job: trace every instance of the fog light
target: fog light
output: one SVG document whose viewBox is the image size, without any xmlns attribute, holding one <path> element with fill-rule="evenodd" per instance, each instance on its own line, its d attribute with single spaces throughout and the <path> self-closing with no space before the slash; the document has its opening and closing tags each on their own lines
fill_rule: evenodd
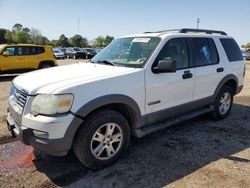
<svg viewBox="0 0 250 188">
<path fill-rule="evenodd" d="M 40 138 L 48 139 L 49 138 L 49 134 L 46 132 L 39 131 L 35 130 L 33 130 L 33 135 Z"/>
</svg>

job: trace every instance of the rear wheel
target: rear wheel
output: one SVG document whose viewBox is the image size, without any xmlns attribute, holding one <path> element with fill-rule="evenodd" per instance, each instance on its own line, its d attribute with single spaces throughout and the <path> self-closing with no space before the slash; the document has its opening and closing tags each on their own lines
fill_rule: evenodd
<svg viewBox="0 0 250 188">
<path fill-rule="evenodd" d="M 112 110 L 101 110 L 87 118 L 83 126 L 78 132 L 75 139 L 74 144 L 74 150 L 77 157 L 83 164 L 90 168 L 96 169 L 110 165 L 118 159 L 128 146 L 130 137 L 130 132 L 128 123 L 124 116 L 117 112 Z"/>
<path fill-rule="evenodd" d="M 226 85 L 227 86 L 223 86 L 223 87 L 218 94 L 216 98 L 215 102 L 213 106 L 214 106 L 214 111 L 212 113 L 212 117 L 217 120 L 225 118 L 229 113 L 231 109 L 233 101 L 233 92 L 231 87 Z"/>
</svg>

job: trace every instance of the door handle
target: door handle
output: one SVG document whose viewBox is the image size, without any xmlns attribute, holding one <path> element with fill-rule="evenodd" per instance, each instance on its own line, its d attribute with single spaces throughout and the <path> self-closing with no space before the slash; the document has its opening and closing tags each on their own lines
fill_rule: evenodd
<svg viewBox="0 0 250 188">
<path fill-rule="evenodd" d="M 219 72 L 223 72 L 224 70 L 224 68 L 223 67 L 217 68 L 216 72 L 217 70 L 218 74 Z"/>
<path fill-rule="evenodd" d="M 188 79 L 193 77 L 193 74 L 188 70 L 183 72 L 185 73 L 182 75 L 183 80 L 184 79 Z"/>
</svg>

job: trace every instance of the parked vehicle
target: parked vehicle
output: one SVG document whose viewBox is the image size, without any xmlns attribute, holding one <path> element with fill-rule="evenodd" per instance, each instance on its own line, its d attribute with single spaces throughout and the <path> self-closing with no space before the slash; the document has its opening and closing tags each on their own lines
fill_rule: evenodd
<svg viewBox="0 0 250 188">
<path fill-rule="evenodd" d="M 245 52 L 244 51 L 243 56 L 246 60 L 250 60 L 250 52 Z"/>
<path fill-rule="evenodd" d="M 64 59 L 65 57 L 64 53 L 59 49 L 53 49 L 53 53 L 56 59 Z"/>
<path fill-rule="evenodd" d="M 0 74 L 11 73 L 18 73 L 36 69 L 48 68 L 54 66 L 58 65 L 53 55 L 52 50 L 50 46 L 37 45 L 31 44 L 3 44 L 5 45 L 0 45 Z"/>
<path fill-rule="evenodd" d="M 80 59 L 81 57 L 81 59 L 85 58 L 85 53 L 83 52 L 78 48 L 74 47 L 75 48 L 71 47 L 69 49 L 68 47 L 66 51 L 67 57 L 67 58 Z"/>
<path fill-rule="evenodd" d="M 64 53 L 64 57 L 68 56 L 67 55 L 66 52 L 67 48 L 58 47 L 60 48 L 56 48 L 58 49 L 62 52 Z"/>
<path fill-rule="evenodd" d="M 244 71 L 244 63 L 241 51 L 233 38 L 220 31 L 189 29 L 182 29 L 174 31 L 167 31 L 149 32 L 116 39 L 93 58 L 90 63 L 80 63 L 26 74 L 15 78 L 10 90 L 8 115 L 7 120 L 9 130 L 24 143 L 32 146 L 50 155 L 63 156 L 72 148 L 80 161 L 89 168 L 100 168 L 114 163 L 128 147 L 131 136 L 141 137 L 172 125 L 203 114 L 208 113 L 216 120 L 225 118 L 230 113 L 234 96 L 240 92 L 243 87 Z"/>
<path fill-rule="evenodd" d="M 94 49 L 90 48 L 81 48 L 81 50 L 85 53 L 86 59 L 90 59 L 94 57 L 97 53 Z"/>
<path fill-rule="evenodd" d="M 98 53 L 103 49 L 100 48 L 95 48 L 96 53 Z"/>
</svg>

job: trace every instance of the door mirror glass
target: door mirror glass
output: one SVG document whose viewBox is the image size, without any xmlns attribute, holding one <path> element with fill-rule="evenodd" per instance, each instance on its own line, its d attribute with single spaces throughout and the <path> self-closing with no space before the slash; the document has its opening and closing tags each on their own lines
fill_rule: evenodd
<svg viewBox="0 0 250 188">
<path fill-rule="evenodd" d="M 152 71 L 155 73 L 161 73 L 172 72 L 176 72 L 176 61 L 174 60 L 161 60 L 157 63 L 159 64 L 155 67 L 154 67 Z"/>
</svg>

